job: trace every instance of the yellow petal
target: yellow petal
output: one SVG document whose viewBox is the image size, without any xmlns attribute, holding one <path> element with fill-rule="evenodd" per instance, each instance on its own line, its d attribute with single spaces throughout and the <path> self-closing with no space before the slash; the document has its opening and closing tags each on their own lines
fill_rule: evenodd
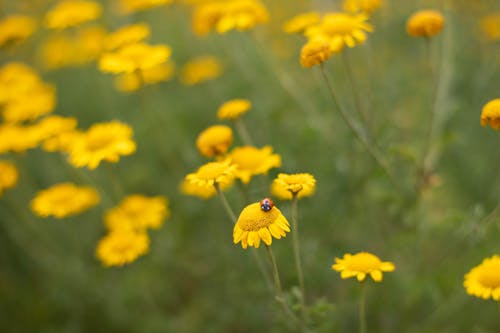
<svg viewBox="0 0 500 333">
<path fill-rule="evenodd" d="M 259 235 L 262 240 L 263 240 L 266 245 L 271 245 L 272 241 L 272 237 L 271 234 L 267 228 L 261 228 L 259 231 Z"/>
<path fill-rule="evenodd" d="M 370 272 L 370 275 L 375 282 L 380 282 L 382 279 L 382 275 L 381 271 L 377 270 L 373 270 L 375 271 Z"/>
</svg>

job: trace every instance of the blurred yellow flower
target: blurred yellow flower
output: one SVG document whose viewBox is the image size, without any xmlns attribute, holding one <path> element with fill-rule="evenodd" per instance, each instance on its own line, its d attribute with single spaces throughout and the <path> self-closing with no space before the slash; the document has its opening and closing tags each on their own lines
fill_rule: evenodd
<svg viewBox="0 0 500 333">
<path fill-rule="evenodd" d="M 72 145 L 76 141 L 82 139 L 84 133 L 80 131 L 76 130 L 69 130 L 67 131 L 63 131 L 52 136 L 44 140 L 42 145 L 42 149 L 48 152 L 60 152 L 69 153 Z"/>
<path fill-rule="evenodd" d="M 134 24 L 126 25 L 115 31 L 109 34 L 104 41 L 105 47 L 108 50 L 115 50 L 126 45 L 133 44 L 140 42 L 150 37 L 151 31 L 149 25 L 142 23 L 136 23 Z"/>
<path fill-rule="evenodd" d="M 0 67 L 0 105 L 15 99 L 25 97 L 27 93 L 38 87 L 42 83 L 37 73 L 29 66 L 19 62 L 11 62 Z"/>
<path fill-rule="evenodd" d="M 307 28 L 320 22 L 320 13 L 313 11 L 312 12 L 308 12 L 297 15 L 293 17 L 284 23 L 283 28 L 284 33 L 292 34 L 303 33 Z"/>
<path fill-rule="evenodd" d="M 128 44 L 115 52 L 110 52 L 103 54 L 99 60 L 99 69 L 104 72 L 114 73 L 112 74 L 128 73 L 150 69 L 163 63 L 169 59 L 172 50 L 166 45 L 156 45 L 154 46 L 142 43 Z"/>
<path fill-rule="evenodd" d="M 500 301 L 500 258 L 498 255 L 494 255 L 489 258 L 485 258 L 481 264 L 475 267 L 468 273 L 464 276 L 464 286 L 468 294 L 485 300 L 492 299 L 495 301 Z"/>
<path fill-rule="evenodd" d="M 135 261 L 139 257 L 146 254 L 149 250 L 149 245 L 150 241 L 148 235 L 145 233 L 139 233 L 131 231 L 116 231 L 108 234 L 100 240 L 97 246 L 96 253 L 97 258 L 101 261 L 104 266 L 122 266 Z"/>
<path fill-rule="evenodd" d="M 252 105 L 250 101 L 246 99 L 233 99 L 224 103 L 219 107 L 217 115 L 218 119 L 226 119 L 235 120 L 241 117 L 245 113 L 250 110 Z"/>
<path fill-rule="evenodd" d="M 98 204 L 100 200 L 100 198 L 96 190 L 90 187 L 84 186 L 77 186 L 71 183 L 60 183 L 49 188 L 38 192 L 35 197 L 31 202 L 31 209 L 36 216 L 44 217 L 53 216 L 56 218 L 62 218 L 79 214 Z"/>
<path fill-rule="evenodd" d="M 13 163 L 6 161 L 4 161 L 0 160 L 0 197 L 6 189 L 9 189 L 13 187 L 17 184 L 18 180 L 18 171 L 16 167 Z"/>
<path fill-rule="evenodd" d="M 72 66 L 74 63 L 75 53 L 76 53 L 74 41 L 70 37 L 65 35 L 58 34 L 56 35 L 51 35 L 41 43 L 40 47 L 38 51 L 39 57 L 44 68 L 51 70 Z"/>
<path fill-rule="evenodd" d="M 435 35 L 439 33 L 442 29 L 444 25 L 445 20 L 443 16 L 439 11 L 435 10 L 421 10 L 411 15 L 407 21 L 407 31 L 410 36 L 419 37 L 430 37 Z"/>
<path fill-rule="evenodd" d="M 273 182 L 271 186 L 271 193 L 275 196 L 281 199 L 289 200 L 293 199 L 294 194 L 299 198 L 313 195 L 315 190 L 316 182 L 314 176 L 308 173 L 288 174 L 280 173 L 277 177 Z"/>
<path fill-rule="evenodd" d="M 128 230 L 132 230 L 137 232 L 141 232 L 150 229 L 159 229 L 162 225 L 165 219 L 169 217 L 170 212 L 168 208 L 168 200 L 162 196 L 150 197 L 138 194 L 128 196 L 121 201 L 120 204 L 106 212 L 104 219 L 105 224 L 109 231 Z"/>
<path fill-rule="evenodd" d="M 307 42 L 301 49 L 300 62 L 303 67 L 311 68 L 315 65 L 320 65 L 329 59 L 332 53 L 331 45 L 329 41 L 325 38 L 317 37 Z"/>
<path fill-rule="evenodd" d="M 99 2 L 78 0 L 63 0 L 56 4 L 45 16 L 45 24 L 48 29 L 65 29 L 71 27 L 77 26 L 83 23 L 95 20 L 101 16 L 102 8 Z"/>
<path fill-rule="evenodd" d="M 102 27 L 98 26 L 91 26 L 79 30 L 73 44 L 74 44 L 75 53 L 74 62 L 75 65 L 82 65 L 93 61 L 97 59 L 101 54 L 104 48 L 105 44 L 105 39 L 107 34 L 106 30 Z"/>
<path fill-rule="evenodd" d="M 64 132 L 71 131 L 75 129 L 77 125 L 77 119 L 73 117 L 65 117 L 53 115 L 46 117 L 41 120 L 35 125 L 38 130 L 41 138 L 43 140 L 47 139 Z"/>
<path fill-rule="evenodd" d="M 185 177 L 186 181 L 196 185 L 201 188 L 209 189 L 218 186 L 222 189 L 227 188 L 231 186 L 233 182 L 235 177 L 234 173 L 235 173 L 236 166 L 231 164 L 231 160 L 227 159 L 221 162 L 210 162 L 203 165 L 194 173 L 189 174 Z"/>
<path fill-rule="evenodd" d="M 120 0 L 120 3 L 122 7 L 123 12 L 127 14 L 139 11 L 147 10 L 156 7 L 168 4 L 169 4 L 174 0 Z"/>
<path fill-rule="evenodd" d="M 211 187 L 201 186 L 196 183 L 193 183 L 185 179 L 184 179 L 180 185 L 180 189 L 183 194 L 197 197 L 205 200 L 209 199 L 217 194 L 217 193 L 214 187 L 212 185 Z"/>
<path fill-rule="evenodd" d="M 276 168 L 281 166 L 281 156 L 277 154 L 272 154 L 273 150 L 271 146 L 266 146 L 260 149 L 252 146 L 235 147 L 228 155 L 231 160 L 237 167 L 235 171 L 235 176 L 240 179 L 243 183 L 248 184 L 254 175 L 265 174 L 272 168 Z"/>
<path fill-rule="evenodd" d="M 365 12 L 369 14 L 381 7 L 383 1 L 381 0 L 344 0 L 343 5 L 343 9 L 348 12 L 354 13 L 361 12 Z"/>
<path fill-rule="evenodd" d="M 395 265 L 391 262 L 383 262 L 376 256 L 367 252 L 361 252 L 353 255 L 346 253 L 342 259 L 335 258 L 335 264 L 331 265 L 332 269 L 341 273 L 341 278 L 344 279 L 356 277 L 359 282 L 364 281 L 368 274 L 376 283 L 382 281 L 383 276 L 382 272 L 391 272 L 395 270 Z"/>
<path fill-rule="evenodd" d="M 0 21 L 0 48 L 22 42 L 32 35 L 36 29 L 36 21 L 31 17 L 23 15 L 12 15 L 4 18 Z"/>
<path fill-rule="evenodd" d="M 233 231 L 233 241 L 235 245 L 241 241 L 242 248 L 245 249 L 249 246 L 259 247 L 261 240 L 268 246 L 272 244 L 272 237 L 279 239 L 282 237 L 286 237 L 286 232 L 290 232 L 290 227 L 289 223 L 278 208 L 274 206 L 268 212 L 261 209 L 260 202 L 256 202 L 245 207 L 240 214 Z"/>
<path fill-rule="evenodd" d="M 191 60 L 184 65 L 181 71 L 180 76 L 180 80 L 182 84 L 189 85 L 194 85 L 202 83 L 206 81 L 212 80 L 221 76 L 223 70 L 223 66 L 221 62 L 216 58 L 211 56 L 203 56 Z"/>
<path fill-rule="evenodd" d="M 135 152 L 136 148 L 136 143 L 132 140 L 133 130 L 129 125 L 116 121 L 104 123 L 98 123 L 91 126 L 82 136 L 78 136 L 75 141 L 71 144 L 69 154 L 69 162 L 76 167 L 86 167 L 90 169 L 96 169 L 102 161 L 106 161 L 114 163 L 118 162 L 121 156 L 129 155 Z"/>
<path fill-rule="evenodd" d="M 209 127 L 200 133 L 196 141 L 196 146 L 202 156 L 208 157 L 212 157 L 224 155 L 233 141 L 233 135 L 232 130 L 230 127 L 223 125 L 216 125 Z"/>
<path fill-rule="evenodd" d="M 39 129 L 36 125 L 25 125 L 25 126 L 14 124 L 0 124 L 0 154 L 8 152 L 22 153 L 29 149 L 36 148 L 40 143 L 43 138 L 42 134 Z"/>
<path fill-rule="evenodd" d="M 11 123 L 17 123 L 25 121 L 33 121 L 43 115 L 53 112 L 56 102 L 56 96 L 55 87 L 47 84 L 40 83 L 37 85 L 32 87 L 32 89 L 16 96 L 8 101 L 3 107 L 2 116 L 5 121 Z"/>
<path fill-rule="evenodd" d="M 488 125 L 492 128 L 496 130 L 500 130 L 500 98 L 489 101 L 485 106 L 484 106 L 482 110 L 480 122 L 482 127 Z"/>
<path fill-rule="evenodd" d="M 175 66 L 173 62 L 166 62 L 149 69 L 144 69 L 139 72 L 122 74 L 115 78 L 115 86 L 119 91 L 126 92 L 131 92 L 139 90 L 142 86 L 155 84 L 172 79 L 175 71 Z"/>
<path fill-rule="evenodd" d="M 480 25 L 482 31 L 485 37 L 489 40 L 495 41 L 500 39 L 500 13 L 492 13 L 494 14 L 489 14 L 481 18 Z"/>
</svg>

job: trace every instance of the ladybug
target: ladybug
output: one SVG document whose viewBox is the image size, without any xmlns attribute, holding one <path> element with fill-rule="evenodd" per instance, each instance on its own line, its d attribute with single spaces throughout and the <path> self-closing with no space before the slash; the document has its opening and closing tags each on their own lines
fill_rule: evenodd
<svg viewBox="0 0 500 333">
<path fill-rule="evenodd" d="M 269 212 L 274 206 L 274 202 L 269 198 L 265 198 L 261 200 L 260 203 L 261 210 L 265 212 Z"/>
</svg>

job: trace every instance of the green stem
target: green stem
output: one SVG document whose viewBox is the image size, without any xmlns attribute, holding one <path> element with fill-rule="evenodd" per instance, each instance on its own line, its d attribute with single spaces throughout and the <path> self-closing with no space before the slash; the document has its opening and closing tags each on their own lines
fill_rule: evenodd
<svg viewBox="0 0 500 333">
<path fill-rule="evenodd" d="M 365 282 L 361 282 L 361 288 L 359 306 L 359 332 L 362 333 L 366 333 L 366 303 L 365 299 L 366 297 L 365 286 Z"/>
<path fill-rule="evenodd" d="M 360 119 L 367 128 L 368 124 L 368 118 L 364 111 L 362 107 L 357 89 L 357 84 L 356 84 L 352 68 L 349 57 L 347 51 L 343 51 L 342 54 L 344 63 L 352 92 L 355 108 L 358 115 Z M 365 129 L 368 131 L 368 128 Z"/>
<path fill-rule="evenodd" d="M 235 126 L 242 140 L 245 145 L 253 145 L 252 142 L 251 136 L 250 136 L 244 123 L 242 119 L 240 118 L 239 118 L 235 120 Z"/>
<path fill-rule="evenodd" d="M 237 220 L 237 218 L 235 214 L 220 187 L 218 183 L 214 183 L 214 186 L 217 193 L 228 216 L 233 223 L 234 224 L 236 224 Z"/>
<path fill-rule="evenodd" d="M 304 279 L 301 261 L 299 245 L 298 220 L 298 202 L 297 193 L 293 193 L 292 196 L 292 233 L 293 247 L 296 267 L 299 283 L 301 294 L 301 299 L 300 299 L 302 315 L 303 321 L 305 318 L 305 288 Z"/>
</svg>

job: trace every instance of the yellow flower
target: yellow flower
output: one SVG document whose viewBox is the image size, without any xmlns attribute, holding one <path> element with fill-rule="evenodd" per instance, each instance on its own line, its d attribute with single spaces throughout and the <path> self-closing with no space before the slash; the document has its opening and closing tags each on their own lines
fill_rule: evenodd
<svg viewBox="0 0 500 333">
<path fill-rule="evenodd" d="M 473 268 L 470 272 L 465 275 L 464 282 L 464 286 L 468 294 L 487 300 L 492 299 L 496 301 L 500 301 L 500 258 L 498 255 L 494 255 L 489 258 L 485 258 L 481 264 Z"/>
<path fill-rule="evenodd" d="M 107 211 L 104 218 L 105 224 L 109 231 L 122 230 L 144 231 L 149 228 L 154 229 L 159 229 L 170 213 L 168 209 L 168 203 L 167 199 L 161 196 L 152 197 L 148 197 L 138 194 L 126 196 L 119 205 Z"/>
<path fill-rule="evenodd" d="M 181 182 L 180 189 L 183 194 L 184 194 L 197 197 L 205 200 L 209 199 L 217 194 L 216 189 L 212 186 L 208 187 L 204 186 L 201 186 L 196 183 L 193 183 L 185 179 Z"/>
<path fill-rule="evenodd" d="M 252 176 L 260 174 L 265 174 L 272 168 L 281 167 L 281 156 L 277 154 L 272 154 L 272 147 L 266 146 L 260 149 L 252 146 L 244 146 L 235 148 L 227 155 L 237 167 L 235 174 L 237 178 L 241 179 L 242 182 L 246 184 L 250 182 Z"/>
<path fill-rule="evenodd" d="M 22 42 L 32 35 L 36 29 L 36 21 L 32 18 L 28 16 L 22 15 L 12 15 L 0 20 L 0 47 L 8 46 L 17 43 Z"/>
<path fill-rule="evenodd" d="M 308 12 L 297 15 L 286 21 L 283 26 L 283 30 L 285 33 L 292 34 L 302 33 L 309 27 L 316 24 L 320 22 L 320 13 L 312 11 L 314 12 Z"/>
<path fill-rule="evenodd" d="M 135 142 L 131 139 L 133 132 L 132 127 L 117 121 L 112 121 L 107 123 L 99 123 L 92 126 L 80 137 L 73 142 L 70 148 L 69 162 L 76 167 L 86 167 L 90 169 L 94 169 L 98 167 L 102 160 L 114 163 L 118 162 L 121 156 L 129 155 L 135 152 L 136 148 Z"/>
<path fill-rule="evenodd" d="M 169 4 L 174 0 L 120 0 L 123 12 L 127 14 L 139 11 L 147 10 L 156 7 L 168 4 Z"/>
<path fill-rule="evenodd" d="M 180 75 L 180 80 L 182 84 L 189 85 L 194 85 L 202 83 L 206 81 L 212 80 L 218 77 L 222 74 L 223 68 L 222 64 L 217 58 L 210 56 L 203 56 L 191 60 L 183 66 Z"/>
<path fill-rule="evenodd" d="M 91 27 L 87 27 L 78 31 L 76 38 L 73 43 L 75 51 L 74 64 L 77 65 L 82 65 L 93 61 L 97 59 L 101 54 L 104 48 L 104 44 L 107 33 L 105 29 L 99 26 L 93 26 Z"/>
<path fill-rule="evenodd" d="M 0 154 L 8 152 L 13 152 L 20 153 L 24 152 L 29 149 L 36 148 L 40 143 L 43 138 L 42 134 L 39 129 L 36 125 L 30 125 L 24 126 L 13 124 L 5 124 L 0 126 Z"/>
<path fill-rule="evenodd" d="M 309 68 L 313 67 L 315 65 L 320 65 L 331 57 L 332 51 L 330 42 L 327 39 L 319 37 L 321 38 L 315 38 L 307 42 L 301 49 L 300 62 L 302 66 Z"/>
<path fill-rule="evenodd" d="M 499 99 L 495 99 L 489 102 L 483 107 L 480 121 L 482 126 L 490 125 L 494 130 L 500 130 L 500 97 Z"/>
<path fill-rule="evenodd" d="M 231 161 L 228 159 L 221 162 L 211 162 L 207 163 L 202 166 L 194 173 L 189 174 L 185 177 L 186 181 L 187 181 L 198 186 L 198 187 L 207 189 L 212 188 L 214 189 L 217 184 L 221 189 L 225 189 L 231 186 L 233 182 L 235 177 L 234 173 L 235 173 L 236 166 L 231 164 Z"/>
<path fill-rule="evenodd" d="M 442 29 L 444 25 L 444 18 L 442 14 L 438 11 L 434 10 L 422 10 L 413 14 L 407 21 L 407 31 L 410 36 L 419 37 L 430 37 L 435 35 L 439 33 Z"/>
<path fill-rule="evenodd" d="M 70 130 L 68 131 L 64 131 L 53 136 L 47 139 L 43 142 L 42 149 L 48 152 L 58 152 L 56 151 L 62 152 L 69 153 L 71 148 L 75 141 L 82 139 L 84 133 L 80 131 L 76 130 Z"/>
<path fill-rule="evenodd" d="M 291 200 L 295 194 L 299 198 L 313 195 L 314 193 L 316 182 L 314 176 L 308 173 L 288 174 L 280 173 L 277 177 L 273 182 L 271 186 L 271 193 L 277 197 L 281 199 L 287 200 Z"/>
<path fill-rule="evenodd" d="M 500 39 L 500 13 L 494 13 L 485 16 L 481 19 L 480 24 L 482 30 L 486 38 L 493 41 L 498 40 Z"/>
<path fill-rule="evenodd" d="M 149 69 L 145 69 L 139 72 L 123 74 L 115 78 L 115 86 L 119 91 L 126 92 L 130 92 L 139 90 L 142 86 L 147 85 L 152 85 L 163 81 L 167 81 L 171 79 L 174 75 L 175 67 L 171 61 L 166 63 L 160 64 L 154 67 Z"/>
<path fill-rule="evenodd" d="M 57 34 L 58 35 L 52 35 L 42 42 L 38 51 L 38 55 L 45 69 L 52 70 L 71 66 L 74 64 L 74 60 L 76 51 L 74 42 L 69 36 Z"/>
<path fill-rule="evenodd" d="M 25 121 L 31 121 L 35 120 L 41 116 L 50 113 L 54 110 L 56 102 L 56 96 L 55 89 L 53 86 L 46 84 L 40 83 L 37 85 L 32 87 L 32 89 L 16 96 L 10 99 L 4 106 L 2 114 L 5 121 L 11 123 L 17 123 Z"/>
<path fill-rule="evenodd" d="M 149 245 L 150 241 L 148 235 L 145 233 L 138 233 L 131 231 L 118 231 L 110 233 L 100 240 L 97 246 L 96 253 L 97 258 L 101 261 L 104 266 L 122 266 L 130 263 L 134 261 L 139 257 L 146 254 L 149 250 Z"/>
<path fill-rule="evenodd" d="M 226 102 L 219 107 L 217 115 L 219 119 L 226 119 L 235 120 L 241 117 L 245 112 L 249 111 L 252 105 L 250 101 L 246 99 L 233 99 Z"/>
<path fill-rule="evenodd" d="M 344 279 L 356 277 L 359 282 L 363 281 L 368 274 L 376 282 L 381 282 L 383 277 L 382 272 L 391 272 L 395 270 L 395 265 L 391 262 L 383 262 L 376 256 L 367 252 L 361 252 L 354 255 L 349 254 L 345 254 L 343 259 L 335 258 L 335 264 L 331 265 L 332 269 L 341 273 L 341 278 Z"/>
<path fill-rule="evenodd" d="M 126 73 L 131 73 L 139 70 L 141 71 L 153 68 L 165 62 L 169 59 L 172 50 L 166 45 L 158 45 L 154 46 L 142 43 L 128 44 L 115 52 L 110 52 L 103 54 L 99 60 L 99 68 L 101 71 L 115 74 Z"/>
<path fill-rule="evenodd" d="M 223 125 L 216 125 L 208 128 L 201 132 L 198 137 L 196 141 L 196 146 L 202 156 L 208 157 L 212 157 L 224 155 L 233 141 L 233 135 L 232 130 L 230 127 Z"/>
<path fill-rule="evenodd" d="M 365 12 L 369 14 L 381 7 L 382 3 L 382 0 L 344 0 L 343 5 L 343 9 L 348 12 L 354 13 L 361 12 L 359 11 Z"/>
<path fill-rule="evenodd" d="M 4 161 L 0 160 L 0 196 L 3 194 L 4 190 L 14 187 L 17 184 L 18 180 L 18 173 L 17 169 L 13 163 L 6 161 Z"/>
<path fill-rule="evenodd" d="M 38 87 L 42 83 L 37 73 L 30 67 L 22 63 L 16 62 L 10 62 L 0 68 L 0 104 L 3 104 L 15 99 L 25 97 L 27 93 Z"/>
<path fill-rule="evenodd" d="M 143 23 L 137 23 L 125 26 L 109 34 L 106 38 L 104 43 L 107 50 L 113 50 L 117 49 L 126 45 L 133 44 L 140 42 L 150 37 L 151 32 L 150 28 L 147 24 Z"/>
<path fill-rule="evenodd" d="M 268 246 L 272 244 L 272 237 L 279 239 L 282 237 L 286 237 L 286 232 L 290 232 L 290 227 L 289 223 L 278 208 L 274 206 L 267 212 L 262 210 L 259 202 L 256 202 L 245 207 L 241 212 L 233 231 L 233 241 L 235 245 L 241 241 L 242 248 L 245 249 L 249 246 L 259 247 L 261 240 Z"/>
<path fill-rule="evenodd" d="M 57 218 L 62 218 L 79 214 L 98 204 L 100 200 L 100 198 L 96 190 L 90 187 L 82 186 L 77 186 L 71 183 L 60 183 L 39 192 L 31 202 L 31 209 L 37 216 L 44 217 L 53 216 Z"/>
<path fill-rule="evenodd" d="M 86 22 L 95 20 L 101 16 L 102 8 L 99 3 L 91 1 L 73 0 L 65 0 L 60 2 L 48 12 L 45 18 L 45 24 L 48 29 L 63 29 L 76 26 Z"/>
<path fill-rule="evenodd" d="M 44 140 L 64 132 L 71 131 L 75 129 L 77 125 L 77 121 L 76 118 L 71 117 L 53 116 L 49 116 L 44 118 L 35 125 L 39 132 L 41 139 Z"/>
</svg>

